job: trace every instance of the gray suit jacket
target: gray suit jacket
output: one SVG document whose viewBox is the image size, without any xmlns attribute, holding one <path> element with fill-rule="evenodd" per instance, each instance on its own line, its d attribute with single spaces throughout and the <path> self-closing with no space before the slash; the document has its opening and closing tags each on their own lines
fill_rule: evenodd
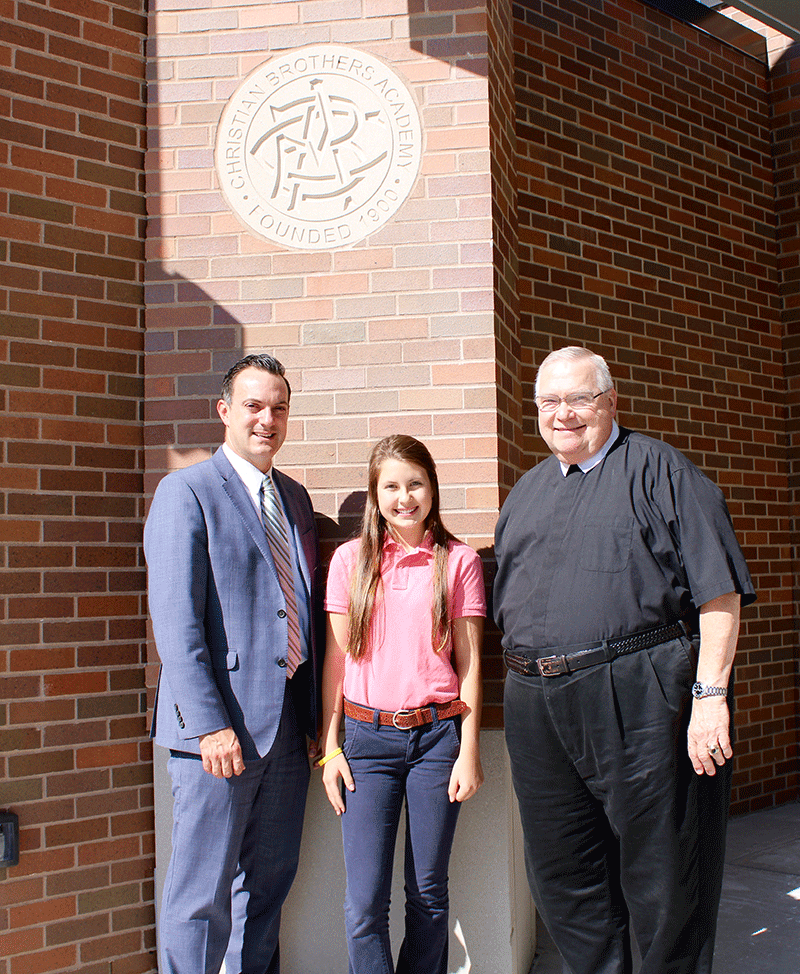
<svg viewBox="0 0 800 974">
<path fill-rule="evenodd" d="M 144 539 L 148 573 L 149 608 L 156 644 L 162 664 L 151 731 L 158 745 L 199 755 L 199 736 L 231 725 L 239 739 L 245 761 L 267 754 L 273 742 L 281 714 L 286 684 L 287 624 L 284 598 L 263 528 L 247 490 L 220 447 L 211 459 L 168 475 L 158 485 L 145 526 Z M 289 521 L 311 605 L 310 663 L 311 679 L 307 733 L 315 736 L 322 639 L 321 585 L 317 532 L 310 498 L 302 486 L 275 469 L 273 477 Z"/>
</svg>

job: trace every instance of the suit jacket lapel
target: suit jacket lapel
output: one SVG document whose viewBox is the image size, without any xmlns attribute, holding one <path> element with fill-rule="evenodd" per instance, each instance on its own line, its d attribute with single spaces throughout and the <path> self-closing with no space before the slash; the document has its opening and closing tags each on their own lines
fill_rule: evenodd
<svg viewBox="0 0 800 974">
<path fill-rule="evenodd" d="M 220 447 L 213 456 L 213 461 L 222 479 L 222 486 L 238 514 L 242 518 L 258 549 L 278 577 L 264 528 L 247 490 Z M 273 480 L 280 493 L 281 500 L 292 531 L 300 569 L 307 591 L 311 591 L 308 555 L 303 546 L 300 528 L 305 527 L 307 518 L 295 499 L 295 492 L 289 488 L 292 480 L 273 468 Z"/>
<path fill-rule="evenodd" d="M 247 490 L 225 455 L 221 447 L 213 456 L 213 461 L 222 478 L 222 488 L 230 500 L 237 513 L 244 522 L 257 548 L 274 569 L 274 564 L 266 537 L 265 531 L 256 511 L 252 500 Z"/>
</svg>

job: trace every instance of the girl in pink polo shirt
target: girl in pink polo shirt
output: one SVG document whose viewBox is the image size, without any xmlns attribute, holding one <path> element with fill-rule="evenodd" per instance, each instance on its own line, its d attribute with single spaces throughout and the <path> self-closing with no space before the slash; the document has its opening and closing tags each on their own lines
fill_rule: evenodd
<svg viewBox="0 0 800 974">
<path fill-rule="evenodd" d="M 401 808 L 406 803 L 405 882 L 407 894 L 405 932 L 396 967 L 397 974 L 446 974 L 449 938 L 447 872 L 459 806 L 476 792 L 483 780 L 479 754 L 479 723 L 482 700 L 480 658 L 485 600 L 481 563 L 476 553 L 448 532 L 440 519 L 437 470 L 427 447 L 412 437 L 394 434 L 378 442 L 370 456 L 368 490 L 360 537 L 337 548 L 331 564 L 327 588 L 328 636 L 323 678 L 323 780 L 329 801 L 341 820 L 347 879 L 345 911 L 351 974 L 390 974 L 394 971 L 388 929 L 392 864 Z M 339 731 L 344 713 L 346 741 L 339 748 Z"/>
</svg>

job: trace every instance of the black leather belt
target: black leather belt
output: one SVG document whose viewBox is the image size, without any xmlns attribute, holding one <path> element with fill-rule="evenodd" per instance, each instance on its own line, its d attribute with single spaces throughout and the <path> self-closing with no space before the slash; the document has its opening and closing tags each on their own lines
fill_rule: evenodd
<svg viewBox="0 0 800 974">
<path fill-rule="evenodd" d="M 544 677 L 553 677 L 570 674 L 575 671 L 605 662 L 609 662 L 617 657 L 651 647 L 678 637 L 691 635 L 689 628 L 683 621 L 604 641 L 598 646 L 584 650 L 534 659 L 525 655 L 504 652 L 504 660 L 509 669 L 522 675 L 540 675 Z"/>
</svg>

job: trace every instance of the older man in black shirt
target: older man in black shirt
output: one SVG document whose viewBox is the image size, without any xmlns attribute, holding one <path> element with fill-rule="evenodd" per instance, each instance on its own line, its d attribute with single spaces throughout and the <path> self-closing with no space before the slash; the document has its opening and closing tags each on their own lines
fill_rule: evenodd
<svg viewBox="0 0 800 974">
<path fill-rule="evenodd" d="M 617 399 L 606 361 L 584 348 L 564 348 L 546 357 L 537 374 L 536 393 L 540 430 L 553 455 L 522 477 L 503 506 L 496 533 L 497 573 L 493 603 L 509 669 L 505 698 L 506 736 L 523 826 L 528 877 L 536 904 L 571 974 L 631 974 L 631 929 L 642 957 L 641 974 L 706 974 L 710 971 L 722 872 L 732 749 L 727 693 L 739 629 L 739 608 L 756 598 L 721 491 L 680 453 L 664 443 L 616 426 Z"/>
</svg>

